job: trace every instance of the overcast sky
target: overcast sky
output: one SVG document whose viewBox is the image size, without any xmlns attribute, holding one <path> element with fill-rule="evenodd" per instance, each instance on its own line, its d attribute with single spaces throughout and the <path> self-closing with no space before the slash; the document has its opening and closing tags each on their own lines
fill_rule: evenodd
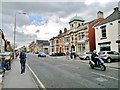
<svg viewBox="0 0 120 90">
<path fill-rule="evenodd" d="M 0 18 L 1 24 L 0 22 L 0 27 L 3 31 L 5 35 L 5 38 L 13 43 L 13 34 L 15 18 L 15 13 L 17 13 L 16 16 L 16 42 L 17 46 L 25 45 L 36 39 L 42 39 L 48 40 L 59 33 L 59 30 L 63 30 L 66 26 L 67 29 L 69 29 L 69 25 L 68 23 L 71 18 L 75 16 L 75 15 L 80 16 L 87 22 L 97 18 L 97 17 L 96 13 L 99 11 L 103 11 L 104 13 L 104 17 L 106 17 L 112 13 L 114 8 L 118 6 L 119 6 L 118 3 L 119 0 L 77 0 L 64 0 L 64 2 L 60 0 L 40 0 L 28 0 L 21 1 L 15 0 L 2 0 L 2 2 L 0 4 Z M 22 14 L 17 14 L 20 13 L 25 11 L 26 15 Z"/>
</svg>

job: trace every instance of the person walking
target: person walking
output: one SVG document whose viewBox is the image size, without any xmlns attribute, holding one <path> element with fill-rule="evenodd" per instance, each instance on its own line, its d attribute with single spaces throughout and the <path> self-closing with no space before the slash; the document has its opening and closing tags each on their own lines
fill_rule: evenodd
<svg viewBox="0 0 120 90">
<path fill-rule="evenodd" d="M 2 55 L 1 62 L 2 73 L 2 77 L 4 77 L 5 71 L 6 70 L 5 67 L 5 57 L 6 56 Z"/>
<path fill-rule="evenodd" d="M 69 52 L 67 50 L 66 55 L 66 59 L 69 60 Z"/>
<path fill-rule="evenodd" d="M 20 54 L 20 58 L 21 70 L 21 74 L 25 72 L 25 68 L 26 60 L 26 53 L 23 49 L 22 52 Z"/>
<path fill-rule="evenodd" d="M 70 58 L 73 59 L 73 54 L 71 49 Z"/>
<path fill-rule="evenodd" d="M 74 54 L 74 60 L 75 58 L 75 61 L 77 56 L 75 52 Z"/>
</svg>

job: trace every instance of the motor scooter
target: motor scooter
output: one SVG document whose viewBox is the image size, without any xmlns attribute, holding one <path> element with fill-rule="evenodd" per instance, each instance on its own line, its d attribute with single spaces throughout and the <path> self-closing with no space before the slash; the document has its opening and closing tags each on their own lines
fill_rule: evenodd
<svg viewBox="0 0 120 90">
<path fill-rule="evenodd" d="M 89 60 L 89 64 L 92 70 L 93 69 L 96 67 L 99 68 L 103 71 L 107 70 L 106 69 L 106 66 L 104 65 L 104 61 L 100 58 L 99 57 L 95 57 L 97 61 L 97 65 L 91 60 Z"/>
</svg>

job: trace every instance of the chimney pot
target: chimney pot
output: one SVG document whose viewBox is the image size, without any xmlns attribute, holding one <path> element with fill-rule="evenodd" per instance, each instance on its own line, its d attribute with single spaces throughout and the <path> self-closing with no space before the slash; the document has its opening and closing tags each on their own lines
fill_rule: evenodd
<svg viewBox="0 0 120 90">
<path fill-rule="evenodd" d="M 62 30 L 61 31 L 60 29 L 59 34 L 62 34 Z"/>
<path fill-rule="evenodd" d="M 67 31 L 67 28 L 64 28 L 64 33 L 68 32 Z"/>
<path fill-rule="evenodd" d="M 115 7 L 114 10 L 114 11 L 118 11 L 119 9 L 119 7 Z"/>
</svg>

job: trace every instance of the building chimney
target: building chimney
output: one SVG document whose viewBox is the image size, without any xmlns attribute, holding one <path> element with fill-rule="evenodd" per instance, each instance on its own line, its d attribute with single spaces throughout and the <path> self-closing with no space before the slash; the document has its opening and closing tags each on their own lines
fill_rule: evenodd
<svg viewBox="0 0 120 90">
<path fill-rule="evenodd" d="M 119 7 L 115 7 L 114 10 L 115 11 L 119 11 Z"/>
<path fill-rule="evenodd" d="M 97 18 L 104 18 L 103 13 L 102 11 L 98 11 L 97 14 Z"/>
<path fill-rule="evenodd" d="M 67 31 L 67 28 L 64 28 L 64 33 L 68 32 Z"/>
<path fill-rule="evenodd" d="M 60 36 L 62 34 L 62 30 L 60 30 L 59 32 Z"/>
</svg>

